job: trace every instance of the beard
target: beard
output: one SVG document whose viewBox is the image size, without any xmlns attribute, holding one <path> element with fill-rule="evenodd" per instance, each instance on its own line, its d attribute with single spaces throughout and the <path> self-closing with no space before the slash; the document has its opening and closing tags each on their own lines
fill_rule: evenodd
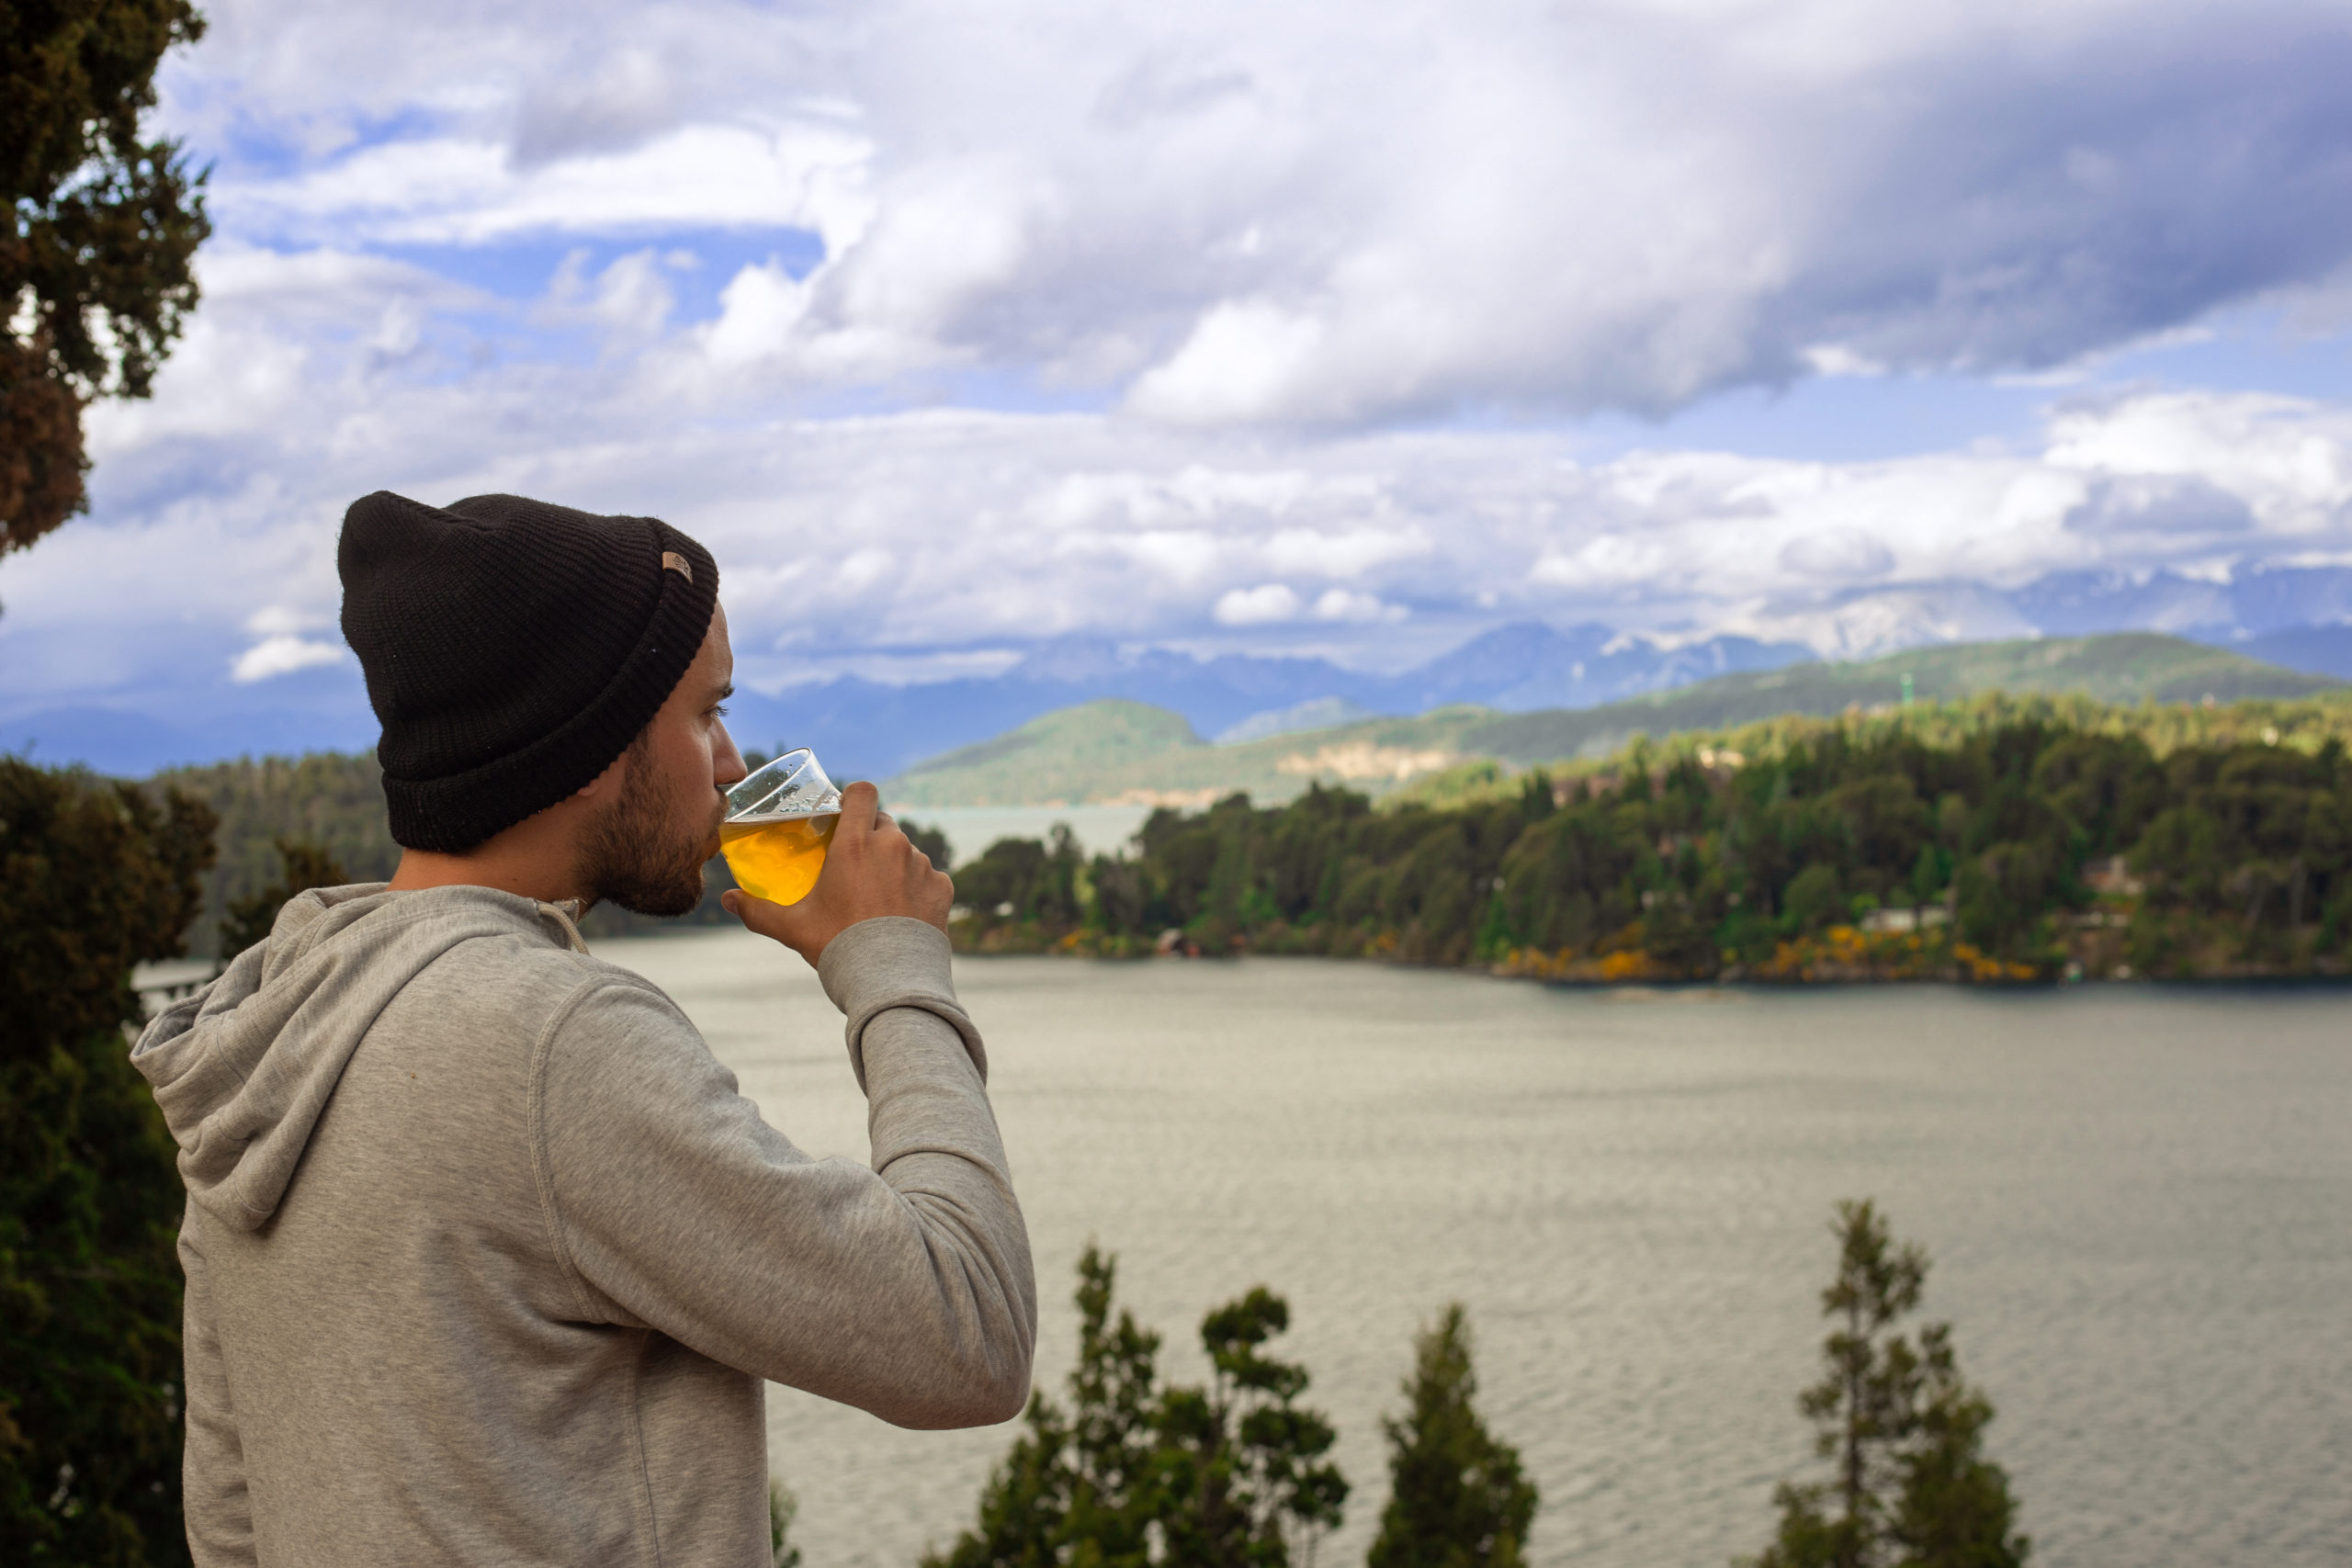
<svg viewBox="0 0 2352 1568">
<path fill-rule="evenodd" d="M 675 918 L 697 908 L 705 891 L 704 866 L 718 851 L 718 803 L 709 829 L 698 832 L 680 828 L 677 792 L 657 774 L 642 735 L 629 748 L 628 767 L 619 795 L 587 828 L 580 850 L 578 882 L 591 903 L 606 900 L 633 914 Z"/>
</svg>

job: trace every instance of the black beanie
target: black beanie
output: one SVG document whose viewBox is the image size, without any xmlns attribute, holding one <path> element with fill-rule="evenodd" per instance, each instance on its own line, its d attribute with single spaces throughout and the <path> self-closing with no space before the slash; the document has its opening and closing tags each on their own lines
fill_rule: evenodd
<svg viewBox="0 0 2352 1568">
<path fill-rule="evenodd" d="M 344 635 L 358 658 L 383 734 L 379 748 L 392 839 L 408 849 L 459 853 L 577 791 L 609 767 L 661 707 L 696 655 L 713 616 L 718 572 L 702 546 L 656 518 L 597 515 L 511 495 L 475 496 L 439 509 L 381 491 L 357 500 L 346 512 L 338 549 Z"/>
</svg>

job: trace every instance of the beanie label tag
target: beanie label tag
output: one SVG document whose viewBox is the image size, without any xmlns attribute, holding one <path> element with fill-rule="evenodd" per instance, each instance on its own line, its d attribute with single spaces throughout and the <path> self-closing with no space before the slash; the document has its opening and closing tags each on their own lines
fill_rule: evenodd
<svg viewBox="0 0 2352 1568">
<path fill-rule="evenodd" d="M 690 584 L 693 581 L 690 564 L 681 553 L 664 550 L 662 554 L 662 565 L 664 570 L 674 571 L 685 578 Z"/>
</svg>

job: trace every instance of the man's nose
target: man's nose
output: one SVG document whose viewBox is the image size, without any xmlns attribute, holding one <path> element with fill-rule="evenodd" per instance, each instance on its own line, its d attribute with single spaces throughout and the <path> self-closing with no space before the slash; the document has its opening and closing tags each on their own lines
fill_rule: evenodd
<svg viewBox="0 0 2352 1568">
<path fill-rule="evenodd" d="M 718 789 L 723 792 L 748 776 L 749 771 L 736 744 L 722 720 L 718 722 L 717 742 L 714 747 L 714 782 Z"/>
</svg>

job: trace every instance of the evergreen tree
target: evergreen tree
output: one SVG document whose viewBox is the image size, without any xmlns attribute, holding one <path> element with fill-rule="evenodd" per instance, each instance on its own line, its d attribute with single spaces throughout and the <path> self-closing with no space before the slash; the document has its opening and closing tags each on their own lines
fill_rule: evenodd
<svg viewBox="0 0 2352 1568">
<path fill-rule="evenodd" d="M 187 0 L 13 0 L 0 10 L 0 188 L 11 209 L 0 225 L 0 552 L 24 547 L 85 507 L 85 455 L 79 422 L 83 407 L 96 396 L 142 397 L 197 296 L 191 256 L 209 231 L 198 186 L 174 141 L 141 138 L 141 120 L 155 102 L 154 73 L 166 50 L 199 38 L 204 23 Z"/>
<path fill-rule="evenodd" d="M 1063 1560 L 1074 1474 L 1069 1450 L 1070 1436 L 1066 1419 L 1045 1393 L 1034 1393 L 1024 1416 L 1026 1429 L 992 1471 L 981 1492 L 975 1526 L 963 1531 L 945 1554 L 926 1551 L 922 1568 L 1056 1568 Z"/>
<path fill-rule="evenodd" d="M 147 781 L 151 795 L 174 787 L 207 803 L 221 819 L 215 836 L 220 856 L 206 878 L 206 908 L 188 941 L 193 953 L 220 957 L 220 933 L 229 904 L 283 879 L 285 866 L 277 846 L 280 839 L 318 846 L 356 882 L 390 878 L 402 852 L 391 840 L 379 763 L 372 753 L 311 752 L 298 759 L 270 756 L 163 771 Z"/>
<path fill-rule="evenodd" d="M 1934 1325 L 1921 1330 L 1922 1388 L 1914 1440 L 1898 1461 L 1901 1488 L 1888 1531 L 1901 1568 L 2020 1568 L 2030 1552 L 2029 1540 L 2014 1533 L 2015 1509 L 2005 1472 L 1983 1456 L 1983 1431 L 1995 1414 L 1987 1399 L 1961 1381 L 1949 1342 L 1949 1325 Z"/>
<path fill-rule="evenodd" d="M 1185 1568 L 1285 1568 L 1294 1538 L 1311 1547 L 1319 1531 L 1337 1525 L 1347 1488 L 1337 1469 L 1322 1461 L 1336 1436 L 1326 1419 L 1295 1403 L 1310 1382 L 1305 1370 L 1267 1357 L 1261 1347 L 1287 1325 L 1287 1304 L 1262 1288 L 1208 1314 L 1202 1332 L 1216 1374 L 1209 1388 L 1156 1388 L 1157 1334 L 1140 1328 L 1125 1310 L 1112 1316 L 1114 1262 L 1091 1246 L 1080 1264 L 1080 1354 L 1069 1381 L 1070 1415 L 1041 1393 L 1032 1397 L 1023 1434 L 983 1488 L 976 1522 L 945 1554 L 926 1553 L 923 1568 L 1133 1568 L 1158 1562 Z"/>
<path fill-rule="evenodd" d="M 799 1548 L 791 1541 L 790 1532 L 799 1509 L 797 1496 L 779 1480 L 771 1477 L 769 1488 L 770 1551 L 772 1568 L 800 1568 L 802 1554 Z"/>
<path fill-rule="evenodd" d="M 1825 1377 L 1800 1396 L 1800 1409 L 1816 1425 L 1816 1454 L 1832 1463 L 1830 1480 L 1778 1488 L 1781 1521 L 1776 1540 L 1751 1568 L 2021 1568 L 2030 1551 L 2026 1538 L 2011 1534 L 2015 1510 L 2004 1472 L 1982 1456 L 1982 1435 L 1994 1412 L 1983 1395 L 1961 1381 L 1945 1324 L 1925 1326 L 1916 1345 L 1894 1326 L 1919 1306 L 1928 1260 L 1916 1245 L 1897 1247 L 1871 1201 L 1838 1205 L 1839 1269 L 1822 1299 L 1824 1314 L 1837 1325 L 1824 1344 Z"/>
<path fill-rule="evenodd" d="M 1111 1319 L 1116 1264 L 1091 1244 L 1080 1259 L 1077 1302 L 1082 1317 L 1079 1361 L 1069 1381 L 1073 1405 L 1069 1447 L 1073 1470 L 1065 1532 L 1073 1548 L 1070 1560 L 1095 1568 L 1139 1568 L 1148 1558 L 1148 1526 L 1158 1497 L 1159 1403 L 1155 1389 L 1159 1335 L 1138 1326 L 1124 1309 Z"/>
<path fill-rule="evenodd" d="M 1158 1464 L 1166 1495 L 1159 1518 L 1170 1562 L 1199 1568 L 1286 1568 L 1294 1538 L 1309 1562 L 1321 1531 L 1338 1526 L 1349 1486 L 1336 1467 L 1320 1461 L 1336 1440 L 1336 1431 L 1320 1414 L 1295 1404 L 1311 1382 L 1304 1368 L 1268 1357 L 1261 1348 L 1288 1326 L 1288 1303 L 1261 1286 L 1206 1315 L 1200 1332 L 1215 1372 L 1207 1389 L 1170 1388 L 1161 1400 L 1158 1425 L 1163 1443 Z"/>
<path fill-rule="evenodd" d="M 944 872 L 951 870 L 952 847 L 944 830 L 937 827 L 902 819 L 899 824 L 915 848 L 929 859 L 935 869 Z"/>
<path fill-rule="evenodd" d="M 169 1135 L 125 1048 L 125 1030 L 141 1017 L 129 980 L 134 963 L 176 955 L 200 897 L 199 875 L 210 860 L 213 817 L 201 804 L 174 793 L 159 804 L 133 789 L 0 756 L 0 1562 L 127 1566 L 187 1561 L 179 1506 L 180 1289 L 174 1243 L 184 1200 Z"/>
<path fill-rule="evenodd" d="M 294 894 L 306 894 L 316 886 L 343 886 L 351 877 L 337 860 L 317 844 L 305 844 L 300 840 L 277 840 L 277 881 L 240 898 L 231 898 L 221 920 L 221 963 L 269 940 L 270 927 L 277 925 L 277 912 Z"/>
<path fill-rule="evenodd" d="M 1076 1300 L 1081 1314 L 1080 1359 L 1068 1382 L 1074 1418 L 1041 1392 L 1034 1395 L 1024 1417 L 1026 1428 L 983 1489 L 975 1528 L 963 1533 L 947 1555 L 925 1554 L 924 1568 L 1044 1568 L 1065 1562 L 1106 1567 L 1144 1562 L 1157 1451 L 1155 1365 L 1159 1337 L 1138 1327 L 1124 1310 L 1111 1322 L 1116 1262 L 1090 1244 L 1080 1259 Z"/>
<path fill-rule="evenodd" d="M 282 866 L 279 881 L 228 903 L 220 930 L 220 958 L 224 964 L 246 949 L 266 941 L 283 905 L 295 895 L 312 888 L 341 886 L 352 879 L 329 852 L 316 844 L 280 837 L 274 841 Z"/>
<path fill-rule="evenodd" d="M 1408 1403 L 1406 1416 L 1383 1422 L 1391 1448 L 1391 1495 L 1368 1557 L 1369 1568 L 1519 1568 L 1538 1500 L 1537 1487 L 1522 1474 L 1519 1452 L 1490 1435 L 1472 1405 L 1476 1387 L 1464 1309 L 1456 1302 L 1416 1338 L 1416 1370 L 1403 1385 Z"/>
</svg>

